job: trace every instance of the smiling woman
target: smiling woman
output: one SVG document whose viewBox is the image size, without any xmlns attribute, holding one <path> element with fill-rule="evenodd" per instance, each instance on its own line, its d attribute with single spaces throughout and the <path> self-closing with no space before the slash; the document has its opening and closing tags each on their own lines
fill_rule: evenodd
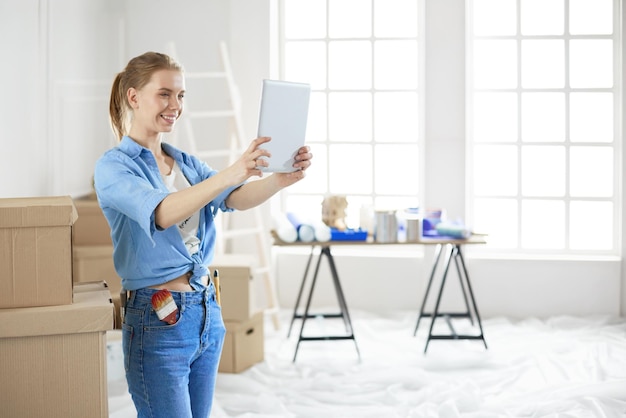
<svg viewBox="0 0 626 418">
<path fill-rule="evenodd" d="M 183 107 L 184 89 L 185 84 L 183 74 L 178 70 L 158 70 L 152 76 L 149 83 L 140 90 L 130 87 L 127 92 L 127 99 L 132 108 L 135 119 L 143 119 L 143 123 L 134 123 L 129 134 L 132 138 L 148 138 L 158 136 L 160 132 L 170 132 L 182 112 Z"/>
<path fill-rule="evenodd" d="M 118 74 L 113 82 L 109 111 L 113 129 L 120 140 L 131 127 L 130 120 L 131 115 L 136 118 L 148 111 L 150 102 L 161 112 L 170 112 L 167 116 L 176 115 L 171 121 L 170 128 L 181 113 L 183 108 L 184 86 L 183 67 L 166 55 L 154 52 L 148 52 L 131 60 L 128 64 L 127 70 Z M 173 95 L 177 100 L 172 109 L 168 109 L 172 104 L 169 99 L 177 89 L 178 93 Z M 148 109 L 139 108 L 140 99 Z M 136 124 L 133 126 L 137 128 L 141 124 Z M 158 135 L 158 129 L 153 135 Z M 153 96 L 151 101 L 148 96 Z"/>
<path fill-rule="evenodd" d="M 126 381 L 139 417 L 176 417 L 209 416 L 225 331 L 214 285 L 210 282 L 208 267 L 213 259 L 216 239 L 215 218 L 219 211 L 243 210 L 259 205 L 284 188 L 302 179 L 312 157 L 307 146 L 300 147 L 293 159 L 294 173 L 276 173 L 254 182 L 247 182 L 252 176 L 263 177 L 261 169 L 268 163 L 258 158 L 271 155 L 259 147 L 272 139 L 265 137 L 254 139 L 238 160 L 220 172 L 212 169 L 204 162 L 162 141 L 163 134 L 171 132 L 183 110 L 185 80 L 182 67 L 164 53 L 148 52 L 130 60 L 125 69 L 116 76 L 113 84 L 109 109 L 112 127 L 119 140 L 118 146 L 106 152 L 96 163 L 94 181 L 99 203 L 111 228 L 115 269 L 122 279 L 124 312 L 122 337 Z M 169 309 L 165 315 L 159 316 L 158 296 L 162 293 Z"/>
</svg>

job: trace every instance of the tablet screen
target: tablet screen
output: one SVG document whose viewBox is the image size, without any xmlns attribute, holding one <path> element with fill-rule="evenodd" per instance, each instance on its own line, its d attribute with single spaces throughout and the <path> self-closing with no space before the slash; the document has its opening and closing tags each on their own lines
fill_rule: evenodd
<svg viewBox="0 0 626 418">
<path fill-rule="evenodd" d="M 293 166 L 298 149 L 304 145 L 308 115 L 310 92 L 310 84 L 273 80 L 263 80 L 263 84 L 260 107 L 258 131 L 257 137 L 271 137 L 271 141 L 260 146 L 271 153 L 271 158 L 261 157 L 269 161 L 269 167 L 259 167 L 263 172 L 292 172 L 296 170 Z"/>
</svg>

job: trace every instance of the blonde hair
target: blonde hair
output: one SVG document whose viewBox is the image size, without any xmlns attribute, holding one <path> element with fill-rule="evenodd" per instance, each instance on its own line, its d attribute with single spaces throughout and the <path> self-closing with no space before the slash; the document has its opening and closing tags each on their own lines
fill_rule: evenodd
<svg viewBox="0 0 626 418">
<path fill-rule="evenodd" d="M 174 70 L 183 72 L 182 66 L 177 62 L 166 54 L 155 52 L 147 52 L 130 60 L 123 71 L 117 74 L 113 82 L 110 99 L 109 108 L 110 123 L 116 137 L 120 140 L 128 131 L 132 109 L 129 104 L 126 96 L 128 89 L 133 88 L 139 90 L 145 86 L 150 80 L 154 72 L 161 70 Z"/>
</svg>

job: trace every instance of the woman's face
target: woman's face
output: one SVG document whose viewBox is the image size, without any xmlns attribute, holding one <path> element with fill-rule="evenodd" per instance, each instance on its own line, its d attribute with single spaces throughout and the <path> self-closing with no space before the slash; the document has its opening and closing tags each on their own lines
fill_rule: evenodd
<svg viewBox="0 0 626 418">
<path fill-rule="evenodd" d="M 132 131 L 146 137 L 153 136 L 163 132 L 171 132 L 183 109 L 183 101 L 185 90 L 185 81 L 182 73 L 175 70 L 160 70 L 154 72 L 150 80 L 141 90 L 129 89 L 128 99 L 133 109 Z"/>
</svg>

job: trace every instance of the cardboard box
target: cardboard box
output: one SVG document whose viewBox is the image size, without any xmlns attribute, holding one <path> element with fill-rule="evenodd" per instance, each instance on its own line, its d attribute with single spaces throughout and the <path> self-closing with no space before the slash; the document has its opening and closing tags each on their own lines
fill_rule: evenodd
<svg viewBox="0 0 626 418">
<path fill-rule="evenodd" d="M 233 257 L 220 256 L 210 267 L 211 272 L 218 269 L 220 279 L 222 316 L 225 321 L 247 321 L 254 315 L 262 310 L 256 290 L 256 280 L 254 274 L 255 263 L 253 257 L 243 256 L 231 256 Z"/>
<path fill-rule="evenodd" d="M 94 194 L 79 198 L 73 200 L 78 212 L 78 219 L 74 225 L 73 234 L 73 241 L 74 245 L 112 245 L 110 233 L 110 228 Z"/>
<path fill-rule="evenodd" d="M 100 291 L 104 291 L 109 292 L 109 298 L 111 298 L 110 291 L 110 287 L 106 281 L 95 281 L 93 282 L 88 282 L 78 283 L 74 285 L 74 294 Z"/>
<path fill-rule="evenodd" d="M 113 291 L 119 292 L 121 288 L 121 278 L 118 276 L 113 263 L 113 245 L 83 246 L 74 244 L 73 249 L 73 279 L 74 283 L 78 283 L 100 281 L 105 281 Z"/>
<path fill-rule="evenodd" d="M 72 227 L 77 219 L 77 211 L 70 196 L 38 197 L 0 199 L 0 308 L 27 307 L 72 304 Z"/>
<path fill-rule="evenodd" d="M 105 282 L 108 286 L 115 308 L 115 329 L 121 329 L 120 301 L 121 279 L 116 272 L 113 261 L 113 245 L 83 246 L 74 245 L 73 250 L 73 275 L 74 283 Z"/>
<path fill-rule="evenodd" d="M 106 331 L 113 327 L 113 309 L 108 290 L 101 289 L 83 292 L 77 284 L 74 293 L 74 304 L 46 307 L 0 309 L 0 395 L 1 415 L 9 417 L 34 417 L 65 418 L 108 417 L 108 405 L 106 351 Z"/>
<path fill-rule="evenodd" d="M 115 292 L 111 291 L 111 298 L 114 305 L 114 329 L 118 329 L 120 330 L 122 329 L 121 306 L 121 300 L 119 291 Z"/>
<path fill-rule="evenodd" d="M 264 360 L 264 329 L 263 324 L 264 316 L 261 311 L 245 321 L 240 322 L 234 321 L 225 321 L 226 333 L 218 371 L 225 373 L 238 373 Z"/>
<path fill-rule="evenodd" d="M 106 281 L 98 281 L 94 282 L 83 282 L 78 285 L 80 286 L 75 286 L 75 292 L 87 291 L 100 290 L 106 290 L 109 292 L 109 296 L 111 300 L 114 305 L 114 329 L 118 329 L 121 330 L 122 328 L 120 304 L 120 290 L 114 286 L 110 286 Z"/>
</svg>

